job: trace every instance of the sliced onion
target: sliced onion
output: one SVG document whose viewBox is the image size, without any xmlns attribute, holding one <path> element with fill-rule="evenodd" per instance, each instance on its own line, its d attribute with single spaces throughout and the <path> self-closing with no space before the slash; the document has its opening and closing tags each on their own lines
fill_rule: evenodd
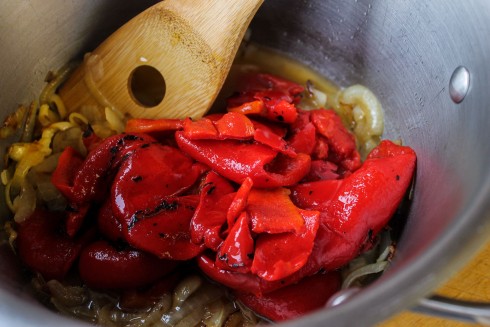
<svg viewBox="0 0 490 327">
<path fill-rule="evenodd" d="M 108 108 L 110 107 L 105 107 L 105 117 L 111 129 L 118 133 L 120 133 L 124 132 L 125 126 L 124 118 L 122 114 L 118 111 L 114 109 Z"/>
<path fill-rule="evenodd" d="M 381 261 L 375 263 L 364 266 L 350 273 L 344 280 L 342 286 L 343 289 L 350 287 L 355 281 L 364 276 L 372 274 L 379 273 L 385 270 L 389 264 L 389 262 L 385 261 Z"/>
<path fill-rule="evenodd" d="M 357 106 L 364 112 L 363 120 L 355 122 L 370 135 L 381 135 L 383 132 L 383 123 L 384 117 L 381 105 L 375 95 L 367 88 L 361 85 L 353 85 L 343 90 L 340 95 L 339 99 L 340 103 L 350 105 L 354 107 Z"/>
<path fill-rule="evenodd" d="M 51 110 L 48 104 L 42 104 L 40 107 L 38 117 L 39 123 L 40 121 L 41 126 L 45 127 L 55 122 L 58 122 L 60 119 L 59 115 Z"/>
<path fill-rule="evenodd" d="M 186 278 L 179 283 L 176 287 L 173 292 L 173 308 L 180 307 L 184 301 L 196 291 L 202 284 L 202 278 L 196 275 L 193 275 Z"/>
<path fill-rule="evenodd" d="M 44 173 L 49 174 L 53 172 L 56 169 L 59 157 L 60 157 L 61 153 L 55 153 L 57 154 L 50 155 L 46 157 L 45 158 L 42 162 L 32 168 L 32 170 L 38 173 Z"/>
<path fill-rule="evenodd" d="M 254 312 L 240 302 L 236 302 L 236 304 L 239 308 L 244 320 L 243 326 L 255 326 L 259 323 L 259 319 L 254 313 Z"/>
<path fill-rule="evenodd" d="M 165 326 L 174 326 L 184 318 L 195 310 L 202 308 L 208 304 L 216 300 L 224 295 L 224 291 L 216 286 L 208 284 L 205 284 L 182 304 L 180 307 L 173 308 L 168 312 L 163 315 L 162 320 Z"/>
<path fill-rule="evenodd" d="M 237 311 L 237 307 L 233 303 L 229 301 L 224 301 L 220 299 L 210 304 L 206 307 L 206 311 L 204 315 L 204 321 L 203 319 L 204 324 L 208 327 L 220 327 L 224 325 L 228 318 L 231 314 Z"/>
<path fill-rule="evenodd" d="M 328 98 L 326 93 L 323 92 L 316 88 L 312 82 L 309 79 L 306 84 L 306 96 L 304 96 L 298 106 L 300 108 L 306 110 L 310 110 L 322 108 L 326 107 Z"/>
<path fill-rule="evenodd" d="M 36 193 L 34 189 L 31 184 L 25 181 L 21 184 L 20 195 L 15 198 L 13 202 L 14 211 L 15 213 L 14 218 L 15 222 L 20 223 L 26 220 L 30 216 L 31 216 L 34 211 L 36 207 Z"/>
<path fill-rule="evenodd" d="M 82 287 L 70 286 L 65 286 L 56 280 L 49 280 L 46 284 L 53 298 L 54 298 L 62 303 L 66 306 L 78 306 L 83 304 L 87 301 L 88 297 L 87 290 Z"/>
<path fill-rule="evenodd" d="M 204 307 L 197 307 L 175 325 L 175 327 L 193 327 L 200 323 L 205 312 Z"/>
<path fill-rule="evenodd" d="M 242 316 L 241 312 L 236 312 L 234 313 L 233 313 L 229 316 L 224 325 L 224 327 L 241 327 L 245 326 L 244 321 L 243 314 Z"/>
<path fill-rule="evenodd" d="M 74 148 L 79 153 L 83 155 L 85 151 L 85 148 L 83 144 L 82 135 L 83 133 L 80 127 L 71 125 L 74 126 L 64 131 L 59 132 L 53 137 L 52 148 L 54 153 L 62 152 L 65 148 L 69 146 Z"/>
</svg>

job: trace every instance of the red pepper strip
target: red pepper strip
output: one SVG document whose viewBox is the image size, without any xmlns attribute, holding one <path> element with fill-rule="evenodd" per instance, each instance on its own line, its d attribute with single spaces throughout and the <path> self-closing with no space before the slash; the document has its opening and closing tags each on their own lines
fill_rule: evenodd
<svg viewBox="0 0 490 327">
<path fill-rule="evenodd" d="M 72 196 L 73 181 L 79 169 L 83 162 L 83 159 L 80 155 L 75 149 L 68 145 L 61 154 L 58 160 L 58 163 L 56 168 L 51 176 L 51 181 L 54 186 L 67 198 L 71 198 Z"/>
<path fill-rule="evenodd" d="M 192 121 L 189 117 L 184 122 L 184 128 L 183 133 L 185 137 L 193 140 L 204 139 L 218 139 L 219 137 L 218 131 L 211 120 L 207 118 L 202 118 L 196 121 Z"/>
<path fill-rule="evenodd" d="M 236 292 L 234 294 L 239 301 L 256 313 L 273 321 L 282 321 L 300 317 L 310 312 L 323 308 L 330 297 L 340 289 L 341 283 L 340 273 L 336 272 L 329 272 L 325 274 L 317 274 L 303 279 L 297 283 L 264 295 L 262 297 L 258 297 L 251 294 Z"/>
<path fill-rule="evenodd" d="M 347 158 L 356 149 L 354 136 L 345 128 L 339 116 L 332 110 L 319 109 L 311 111 L 311 120 L 319 133 L 328 139 L 333 151 L 337 153 L 342 158 Z"/>
<path fill-rule="evenodd" d="M 277 151 L 286 155 L 293 158 L 297 155 L 293 148 L 291 148 L 285 140 L 276 134 L 270 131 L 270 129 L 262 129 L 260 128 L 255 130 L 253 137 L 256 142 L 266 145 Z"/>
<path fill-rule="evenodd" d="M 200 244 L 204 241 L 206 247 L 216 251 L 223 240 L 220 238 L 220 231 L 226 220 L 227 211 L 235 195 L 233 186 L 225 179 L 214 172 L 209 172 L 204 180 L 204 184 L 200 192 L 200 199 L 199 204 L 192 218 L 190 226 L 190 233 L 192 242 L 196 244 Z"/>
<path fill-rule="evenodd" d="M 366 159 L 386 158 L 390 158 L 405 155 L 414 156 L 415 152 L 410 147 L 398 145 L 388 140 L 383 140 L 380 144 L 371 151 Z"/>
<path fill-rule="evenodd" d="M 186 153 L 196 160 L 208 166 L 221 175 L 237 183 L 242 183 L 246 177 L 250 177 L 256 187 L 277 187 L 291 185 L 296 183 L 300 180 L 308 173 L 310 166 L 310 158 L 308 155 L 300 154 L 295 158 L 291 158 L 279 155 L 277 157 L 277 152 L 263 145 L 254 143 L 250 144 L 235 140 L 225 140 L 221 141 L 209 140 L 192 140 L 188 139 L 180 132 L 176 132 L 175 136 L 178 146 Z"/>
<path fill-rule="evenodd" d="M 415 152 L 411 148 L 396 145 L 390 141 L 383 141 L 368 157 L 359 173 L 354 173 L 345 179 L 338 192 L 338 196 L 327 209 L 328 217 L 336 218 L 328 225 L 339 233 L 349 232 L 362 222 L 366 222 L 375 234 L 387 221 L 392 216 L 406 192 L 411 182 L 416 160 Z"/>
<path fill-rule="evenodd" d="M 290 191 L 284 188 L 268 189 L 259 189 L 253 188 L 248 197 L 246 210 L 250 216 L 252 224 L 252 230 L 256 233 L 266 233 L 273 234 L 289 232 L 302 233 L 305 231 L 305 223 L 304 219 L 289 197 Z"/>
<path fill-rule="evenodd" d="M 342 184 L 343 180 L 324 180 L 320 181 L 317 181 L 299 184 L 295 185 L 291 187 L 291 198 L 294 204 L 300 208 L 325 211 L 328 206 Z"/>
<path fill-rule="evenodd" d="M 254 126 L 251 120 L 243 114 L 235 112 L 230 112 L 222 116 L 223 117 L 214 123 L 214 124 L 218 132 L 220 139 L 226 139 L 230 138 L 237 139 L 251 139 L 254 135 Z"/>
<path fill-rule="evenodd" d="M 95 242 L 84 248 L 80 256 L 79 267 L 80 278 L 90 287 L 97 289 L 128 289 L 137 288 L 149 285 L 171 272 L 177 266 L 176 261 L 162 260 L 150 254 L 133 249 L 118 250 L 112 246 L 106 241 L 101 240 Z"/>
<path fill-rule="evenodd" d="M 204 118 L 211 120 L 213 123 L 213 124 L 215 123 L 224 116 L 224 113 L 214 113 L 212 114 L 206 115 Z"/>
<path fill-rule="evenodd" d="M 298 153 L 312 154 L 315 147 L 316 141 L 316 129 L 312 123 L 307 123 L 304 127 L 293 134 L 289 140 L 289 145 Z"/>
<path fill-rule="evenodd" d="M 305 89 L 300 85 L 286 79 L 281 78 L 270 74 L 256 73 L 251 73 L 245 75 L 240 78 L 239 90 L 244 92 L 255 91 L 274 90 L 290 97 L 290 101 L 295 103 L 299 102 L 301 93 Z"/>
<path fill-rule="evenodd" d="M 243 273 L 221 269 L 216 266 L 216 259 L 206 254 L 202 254 L 197 257 L 197 263 L 202 272 L 212 279 L 221 284 L 235 290 L 246 293 L 251 293 L 258 296 L 271 292 L 291 284 L 296 283 L 303 278 L 317 272 L 322 266 L 315 267 L 315 270 L 309 267 L 304 267 L 295 273 L 281 280 L 273 281 L 267 281 L 252 273 Z"/>
<path fill-rule="evenodd" d="M 167 197 L 180 195 L 186 190 L 190 188 L 197 180 L 201 172 L 200 167 L 193 164 L 192 159 L 185 155 L 178 149 L 168 146 L 161 145 L 157 143 L 153 143 L 143 147 L 139 148 L 127 159 L 122 164 L 114 179 L 112 190 L 113 205 L 112 209 L 118 220 L 125 219 L 132 216 L 138 210 L 144 210 L 157 207 L 161 201 Z"/>
<path fill-rule="evenodd" d="M 228 231 L 232 228 L 236 220 L 240 214 L 246 208 L 247 202 L 248 197 L 253 185 L 253 182 L 251 178 L 247 177 L 243 182 L 239 189 L 237 191 L 233 200 L 228 209 L 227 213 L 227 217 Z"/>
<path fill-rule="evenodd" d="M 205 254 L 203 254 L 197 257 L 198 266 L 208 277 L 223 285 L 239 291 L 258 295 L 278 289 L 284 286 L 282 281 L 268 282 L 251 273 L 242 273 L 221 269 L 216 266 L 216 260 Z"/>
<path fill-rule="evenodd" d="M 278 234 L 262 234 L 257 237 L 252 268 L 252 272 L 262 278 L 268 281 L 276 281 L 287 277 L 296 272 L 304 266 L 313 248 L 314 241 L 319 225 L 319 211 L 313 211 L 299 210 L 304 220 L 306 228 L 304 232 L 300 234 L 291 232 Z"/>
<path fill-rule="evenodd" d="M 345 128 L 339 116 L 332 110 L 319 109 L 311 111 L 311 120 L 320 134 L 327 138 L 330 151 L 331 158 L 336 158 L 333 161 L 340 164 L 349 171 L 353 171 L 360 167 L 361 163 L 359 154 L 357 153 L 354 135 Z M 343 164 L 343 160 L 349 160 L 349 163 Z"/>
<path fill-rule="evenodd" d="M 126 241 L 134 248 L 151 253 L 162 259 L 183 260 L 188 260 L 195 257 L 205 249 L 204 244 L 198 245 L 192 243 L 190 235 L 190 223 L 196 207 L 199 201 L 199 196 L 192 195 L 165 199 L 155 208 L 135 212 L 132 216 L 126 217 L 122 220 L 118 217 L 123 227 Z"/>
<path fill-rule="evenodd" d="M 18 226 L 18 235 L 16 241 L 18 254 L 24 263 L 33 270 L 39 272 L 46 280 L 53 279 L 62 280 L 78 257 L 83 245 L 87 243 L 93 236 L 92 231 L 87 232 L 79 238 L 74 239 L 67 236 L 60 232 L 65 217 L 58 214 L 37 209 L 33 214 Z"/>
<path fill-rule="evenodd" d="M 101 143 L 103 139 L 96 135 L 90 125 L 88 125 L 87 129 L 83 132 L 82 139 L 84 145 L 87 151 L 87 152 L 91 152 L 93 150 Z"/>
<path fill-rule="evenodd" d="M 301 94 L 305 89 L 300 85 L 291 81 L 273 75 L 267 74 L 259 74 L 259 78 L 266 81 L 268 85 L 272 84 L 274 90 L 282 90 L 287 92 L 292 98 L 291 103 L 298 103 L 301 99 Z"/>
<path fill-rule="evenodd" d="M 298 116 L 295 122 L 290 125 L 290 127 L 291 131 L 295 133 L 300 131 L 306 127 L 311 121 L 311 111 L 309 110 L 303 110 L 299 108 L 297 109 L 298 115 Z"/>
<path fill-rule="evenodd" d="M 99 231 L 103 236 L 109 240 L 113 241 L 124 240 L 124 236 L 121 223 L 117 219 L 113 214 L 112 209 L 112 203 L 109 197 L 103 204 L 99 210 L 97 216 L 97 226 Z"/>
<path fill-rule="evenodd" d="M 260 115 L 274 121 L 289 123 L 293 123 L 296 119 L 297 115 L 297 111 L 293 103 L 298 103 L 300 99 L 300 94 L 304 89 L 297 84 L 271 75 L 263 74 L 250 74 L 241 79 L 243 83 L 241 92 L 236 96 L 228 99 L 228 108 L 234 108 L 253 101 L 260 101 L 264 103 L 266 110 L 261 112 Z"/>
<path fill-rule="evenodd" d="M 255 129 L 259 129 L 266 130 L 270 132 L 275 134 L 281 138 L 284 138 L 288 132 L 288 128 L 286 128 L 284 124 L 276 123 L 268 121 L 264 123 L 260 122 L 256 120 L 252 120 Z"/>
<path fill-rule="evenodd" d="M 87 214 L 90 208 L 90 204 L 85 203 L 80 205 L 74 204 L 69 205 L 67 209 L 68 213 L 66 221 L 66 233 L 72 237 L 76 234 L 83 224 L 84 218 Z"/>
<path fill-rule="evenodd" d="M 183 127 L 183 121 L 180 119 L 129 119 L 126 124 L 125 131 L 127 133 L 150 133 L 170 132 L 182 129 Z"/>
<path fill-rule="evenodd" d="M 327 270 L 336 269 L 347 263 L 359 253 L 365 241 L 374 236 L 384 227 L 394 213 L 405 194 L 413 175 L 416 159 L 415 152 L 408 147 L 399 146 L 389 141 L 382 141 L 379 146 L 375 148 L 361 167 L 345 179 L 337 181 L 324 181 L 323 184 L 339 185 L 333 196 L 331 191 L 326 192 L 324 201 L 318 201 L 313 198 L 302 197 L 306 208 L 322 210 L 321 217 L 321 224 L 314 249 L 310 259 L 320 264 Z M 295 202 L 301 197 L 297 196 Z"/>
<path fill-rule="evenodd" d="M 233 226 L 218 252 L 216 259 L 216 266 L 221 269 L 245 273 L 250 271 L 252 264 L 252 260 L 254 253 L 254 241 L 252 237 L 249 224 L 250 222 L 249 218 L 246 212 L 242 212 L 237 221 Z"/>
<path fill-rule="evenodd" d="M 316 140 L 315 144 L 314 145 L 313 151 L 311 155 L 314 159 L 323 160 L 327 160 L 329 157 L 329 148 L 328 141 L 325 137 L 321 135 L 317 135 L 315 140 Z M 337 163 L 339 161 L 338 157 L 337 159 Z"/>
<path fill-rule="evenodd" d="M 128 134 L 124 135 L 115 135 L 104 140 L 96 149 L 89 153 L 74 179 L 72 191 L 72 196 L 69 198 L 70 202 L 79 204 L 92 202 L 101 200 L 107 189 L 107 181 L 110 170 L 117 167 L 124 158 L 137 148 L 143 145 L 152 143 L 157 141 L 148 135 L 142 134 Z"/>
<path fill-rule="evenodd" d="M 342 174 L 345 178 L 347 176 L 349 172 L 353 172 L 361 166 L 361 159 L 360 155 L 358 151 L 354 151 L 349 158 L 344 159 L 344 160 L 339 164 L 347 171 Z"/>
<path fill-rule="evenodd" d="M 297 116 L 297 111 L 295 105 L 285 100 L 280 100 L 273 98 L 270 101 L 268 95 L 263 95 L 263 100 L 267 109 L 267 113 L 265 117 L 273 121 L 282 122 L 291 124 L 296 120 Z"/>
<path fill-rule="evenodd" d="M 266 110 L 263 101 L 259 100 L 253 100 L 255 101 L 246 102 L 242 104 L 235 107 L 231 107 L 226 110 L 229 112 L 234 112 L 241 113 L 245 115 L 260 115 L 262 116 L 266 114 Z"/>
<path fill-rule="evenodd" d="M 161 301 L 162 297 L 167 293 L 168 294 L 172 292 L 177 284 L 182 278 L 182 272 L 178 270 L 174 270 L 173 272 L 152 284 L 148 289 L 139 289 L 125 290 L 119 298 L 118 307 L 125 311 L 132 311 L 148 309 L 149 307 L 153 307 L 157 302 Z"/>
<path fill-rule="evenodd" d="M 337 165 L 331 162 L 322 160 L 312 160 L 311 168 L 308 174 L 304 179 L 304 181 L 308 181 L 328 180 L 335 179 L 339 178 L 339 174 L 337 173 L 338 167 Z"/>
</svg>

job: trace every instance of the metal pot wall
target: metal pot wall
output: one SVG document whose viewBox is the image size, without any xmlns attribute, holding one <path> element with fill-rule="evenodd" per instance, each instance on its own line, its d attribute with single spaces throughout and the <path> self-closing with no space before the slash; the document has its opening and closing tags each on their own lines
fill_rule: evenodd
<svg viewBox="0 0 490 327">
<path fill-rule="evenodd" d="M 385 138 L 401 139 L 418 152 L 417 180 L 414 199 L 392 268 L 375 283 L 340 305 L 291 322 L 285 325 L 338 326 L 370 325 L 402 309 L 412 307 L 465 262 L 488 237 L 490 212 L 490 127 L 490 23 L 490 3 L 484 0 L 419 2 L 399 0 L 393 1 L 278 0 L 266 1 L 252 24 L 253 40 L 282 51 L 304 63 L 343 86 L 358 83 L 366 85 L 376 93 L 384 106 L 386 123 Z M 90 50 L 125 21 L 149 5 L 152 1 L 120 1 L 4 0 L 0 5 L 0 98 L 2 119 L 20 103 L 27 103 L 38 95 L 47 72 Z M 4 247 L 0 247 L 0 326 L 80 326 L 84 324 L 60 316 L 46 309 L 27 293 L 15 258 Z M 465 85 L 469 73 L 469 90 Z"/>
</svg>

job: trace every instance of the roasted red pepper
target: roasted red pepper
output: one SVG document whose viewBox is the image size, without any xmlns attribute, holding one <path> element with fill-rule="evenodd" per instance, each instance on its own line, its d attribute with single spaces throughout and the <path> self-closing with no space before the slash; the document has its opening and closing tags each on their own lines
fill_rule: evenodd
<svg viewBox="0 0 490 327">
<path fill-rule="evenodd" d="M 252 265 L 252 260 L 254 256 L 254 242 L 250 228 L 250 221 L 246 212 L 243 212 L 231 228 L 226 239 L 221 246 L 217 255 L 216 266 L 223 269 L 236 271 L 239 272 L 249 272 Z"/>
<path fill-rule="evenodd" d="M 364 243 L 376 235 L 386 224 L 394 213 L 412 180 L 417 156 L 411 148 L 396 145 L 390 141 L 382 141 L 380 145 L 374 149 L 360 168 L 343 180 L 334 180 L 318 182 L 292 187 L 293 201 L 302 208 L 321 211 L 321 223 L 315 243 L 315 247 L 310 258 L 310 263 L 314 262 L 313 266 L 326 269 L 336 269 L 347 263 L 360 253 Z"/>
<path fill-rule="evenodd" d="M 176 261 L 163 260 L 144 252 L 133 249 L 117 249 L 105 241 L 97 241 L 84 248 L 80 256 L 79 269 L 81 279 L 90 287 L 98 289 L 128 289 L 137 288 L 149 285 L 171 272 L 177 265 Z"/>
<path fill-rule="evenodd" d="M 281 155 L 271 148 L 261 144 L 253 143 L 246 143 L 241 141 L 228 139 L 223 141 L 213 140 L 191 140 L 185 137 L 182 132 L 176 132 L 176 138 L 178 146 L 196 160 L 208 166 L 221 175 L 237 183 L 241 183 L 249 176 L 256 187 L 276 187 L 292 185 L 298 182 L 308 173 L 311 161 L 309 156 L 304 154 L 299 154 L 294 158 Z"/>
<path fill-rule="evenodd" d="M 173 132 L 179 130 L 183 128 L 183 121 L 179 119 L 129 119 L 126 124 L 125 131 L 127 133 L 143 133 L 147 134 L 167 132 Z"/>
<path fill-rule="evenodd" d="M 81 226 L 84 218 L 93 203 L 102 203 L 109 189 L 111 172 L 120 164 L 122 160 L 128 156 L 137 148 L 145 144 L 149 144 L 156 141 L 154 139 L 144 134 L 138 135 L 126 135 L 117 135 L 106 139 L 99 144 L 95 149 L 90 152 L 81 165 L 71 149 L 63 151 L 63 159 L 56 169 L 53 174 L 53 184 L 58 187 L 63 194 L 69 201 L 69 206 L 70 212 L 66 224 L 66 230 L 69 236 L 73 236 L 77 233 Z M 73 160 L 73 167 L 77 168 L 76 174 L 72 174 L 74 169 L 69 164 L 68 160 Z"/>
<path fill-rule="evenodd" d="M 125 236 L 125 240 L 133 247 L 153 254 L 163 259 L 184 260 L 192 259 L 204 250 L 204 244 L 195 244 L 191 241 L 190 230 L 190 223 L 195 210 L 198 204 L 198 196 L 183 196 L 181 197 L 163 199 L 157 207 L 136 212 L 121 222 Z"/>
<path fill-rule="evenodd" d="M 113 200 L 113 209 L 114 213 L 119 220 L 125 220 L 139 211 L 152 210 L 158 206 L 162 200 L 169 197 L 178 196 L 188 189 L 195 183 L 202 172 L 202 166 L 194 164 L 194 162 L 180 151 L 172 147 L 155 143 L 148 144 L 138 149 L 122 163 L 115 177 L 113 182 L 111 195 Z"/>
<path fill-rule="evenodd" d="M 234 294 L 238 300 L 251 309 L 256 313 L 273 321 L 282 321 L 297 318 L 313 311 L 323 308 L 330 297 L 340 289 L 341 281 L 340 274 L 336 272 L 330 272 L 323 274 L 317 274 L 303 279 L 296 284 L 290 285 L 259 297 L 249 293 L 234 292 Z"/>
<path fill-rule="evenodd" d="M 86 232 L 81 236 L 74 239 L 67 236 L 63 231 L 63 221 L 64 217 L 59 213 L 53 213 L 38 209 L 27 219 L 18 225 L 18 236 L 16 240 L 18 254 L 24 263 L 33 270 L 40 273 L 46 280 L 53 279 L 62 280 L 78 257 L 82 247 L 93 237 L 93 231 Z"/>
<path fill-rule="evenodd" d="M 295 105 L 300 99 L 300 95 L 303 91 L 303 87 L 292 82 L 267 74 L 251 74 L 243 78 L 242 82 L 242 86 L 237 95 L 228 99 L 228 107 L 231 112 L 240 112 L 244 114 L 257 114 L 273 121 L 288 123 L 293 123 L 297 117 L 297 111 Z"/>
<path fill-rule="evenodd" d="M 231 184 L 225 179 L 213 172 L 207 174 L 200 192 L 200 200 L 193 217 L 191 221 L 190 230 L 191 239 L 196 244 L 200 244 L 204 242 L 208 248 L 217 251 L 223 240 L 220 235 L 221 228 L 226 223 L 227 217 L 227 211 L 235 196 L 234 190 Z"/>
<path fill-rule="evenodd" d="M 114 215 L 112 209 L 112 202 L 110 198 L 108 198 L 99 209 L 97 217 L 97 226 L 100 233 L 106 238 L 114 242 L 124 240 L 124 236 L 121 223 L 117 219 Z"/>
<path fill-rule="evenodd" d="M 227 279 L 227 273 L 222 274 L 220 270 L 231 271 L 241 273 L 253 273 L 265 281 L 271 282 L 288 278 L 299 270 L 305 265 L 313 247 L 316 233 L 319 225 L 319 212 L 298 209 L 291 201 L 289 197 L 289 190 L 283 188 L 273 189 L 259 189 L 251 188 L 248 181 L 240 190 L 241 195 L 237 198 L 238 204 L 233 208 L 229 203 L 232 212 L 236 212 L 238 208 L 243 209 L 236 222 L 232 220 L 229 224 L 227 235 L 217 254 L 215 267 L 208 267 L 213 270 L 213 274 L 221 274 L 221 278 Z M 260 290 L 262 287 L 259 282 L 256 286 Z"/>
<path fill-rule="evenodd" d="M 258 237 L 256 243 L 252 268 L 252 272 L 264 279 L 268 281 L 274 281 L 283 279 L 293 274 L 304 266 L 313 248 L 315 238 L 319 225 L 319 212 L 315 211 L 310 211 L 302 210 L 298 212 L 303 216 L 305 227 L 303 232 L 288 232 L 277 234 L 263 234 Z"/>
<path fill-rule="evenodd" d="M 215 122 L 215 126 L 221 139 L 226 139 L 230 138 L 239 139 L 249 139 L 253 137 L 255 132 L 253 124 L 251 120 L 244 115 L 239 113 L 229 112 L 231 113 L 224 114 L 222 118 Z"/>
<path fill-rule="evenodd" d="M 51 182 L 66 198 L 70 198 L 72 195 L 73 182 L 78 171 L 83 163 L 83 158 L 74 148 L 70 147 L 66 147 L 59 157 L 57 166 L 55 170 L 51 176 Z"/>
<path fill-rule="evenodd" d="M 290 191 L 284 188 L 279 188 L 270 190 L 252 189 L 247 200 L 248 203 L 245 209 L 249 214 L 251 219 L 252 229 L 255 233 L 266 233 L 273 234 L 289 232 L 302 233 L 305 228 L 305 222 L 297 207 L 292 203 L 289 197 Z"/>
</svg>

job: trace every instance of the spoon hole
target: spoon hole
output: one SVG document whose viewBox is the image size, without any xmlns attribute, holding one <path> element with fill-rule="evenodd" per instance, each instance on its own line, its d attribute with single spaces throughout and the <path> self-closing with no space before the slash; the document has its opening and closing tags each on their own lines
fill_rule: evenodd
<svg viewBox="0 0 490 327">
<path fill-rule="evenodd" d="M 134 101 L 140 105 L 147 108 L 154 107 L 161 103 L 165 95 L 166 89 L 166 85 L 165 80 L 161 73 L 154 67 L 147 65 L 143 65 L 135 68 L 131 73 L 129 79 L 129 92 Z"/>
</svg>

